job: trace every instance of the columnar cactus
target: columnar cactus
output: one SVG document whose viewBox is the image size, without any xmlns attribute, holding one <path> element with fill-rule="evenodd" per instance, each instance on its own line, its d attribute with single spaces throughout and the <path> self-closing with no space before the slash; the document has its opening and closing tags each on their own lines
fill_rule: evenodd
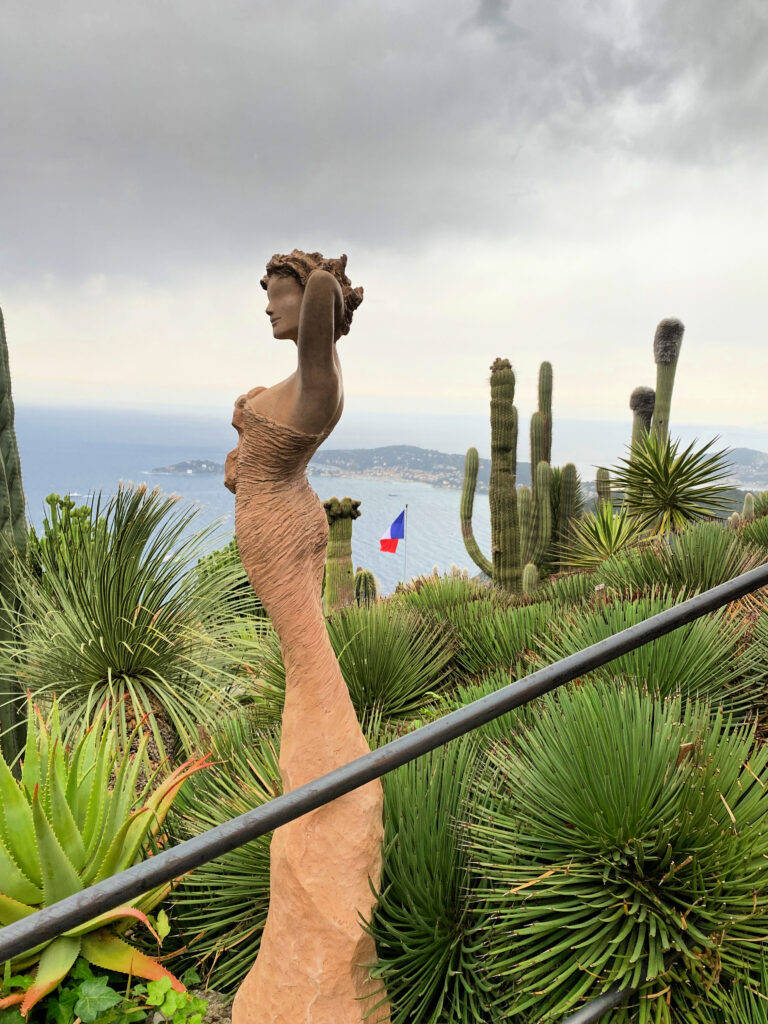
<svg viewBox="0 0 768 1024">
<path fill-rule="evenodd" d="M 654 410 L 656 393 L 652 388 L 641 386 L 634 389 L 630 397 L 629 405 L 633 415 L 632 439 L 631 443 L 633 447 L 637 444 L 650 432 Z"/>
<path fill-rule="evenodd" d="M 480 550 L 472 531 L 472 514 L 478 467 L 478 452 L 473 447 L 467 452 L 461 506 L 462 534 L 467 551 L 475 564 L 503 589 L 521 593 L 523 585 L 523 567 L 529 563 L 535 567 L 538 575 L 551 557 L 552 546 L 576 512 L 578 484 L 575 466 L 565 466 L 565 489 L 559 471 L 554 475 L 550 464 L 552 436 L 552 367 L 548 362 L 542 363 L 539 374 L 539 406 L 531 421 L 531 487 L 516 488 L 517 411 L 514 405 L 515 377 L 508 359 L 496 359 L 491 368 L 491 469 L 489 491 L 491 519 L 492 559 L 487 559 Z"/>
<path fill-rule="evenodd" d="M 473 508 L 479 461 L 478 450 L 473 447 L 468 450 L 465 459 L 464 478 L 461 499 L 460 512 L 462 535 L 466 550 L 475 563 L 489 578 L 493 578 L 493 567 L 491 563 L 483 554 L 474 536 L 472 525 Z"/>
<path fill-rule="evenodd" d="M 539 572 L 537 566 L 532 563 L 527 563 L 524 567 L 522 577 L 522 586 L 523 594 L 527 596 L 531 595 L 537 588 L 539 584 Z"/>
<path fill-rule="evenodd" d="M 601 467 L 597 469 L 596 479 L 597 501 L 598 507 L 603 504 L 612 505 L 612 498 L 610 474 L 607 468 Z"/>
<path fill-rule="evenodd" d="M 324 601 L 326 614 L 353 603 L 355 598 L 355 592 L 351 545 L 353 520 L 360 516 L 360 501 L 346 497 L 339 501 L 335 496 L 323 503 L 329 526 L 329 537 L 326 552 Z"/>
<path fill-rule="evenodd" d="M 557 531 L 558 539 L 564 539 L 567 535 L 570 523 L 578 516 L 580 508 L 580 500 L 578 474 L 574 463 L 568 463 L 560 471 L 560 484 L 558 508 L 558 520 Z"/>
<path fill-rule="evenodd" d="M 28 528 L 26 519 L 20 460 L 14 424 L 15 415 L 12 393 L 9 359 L 2 312 L 0 308 L 0 641 L 10 639 L 12 624 L 9 617 L 18 602 L 12 587 L 12 574 L 9 564 L 14 550 L 24 556 L 26 549 Z M 18 727 L 23 720 L 23 712 L 19 704 L 9 703 L 0 709 L 0 730 L 9 729 L 0 742 L 3 754 L 8 762 L 12 763 L 24 744 Z"/>
<path fill-rule="evenodd" d="M 490 408 L 491 430 L 491 465 L 489 485 L 493 579 L 500 588 L 518 592 L 521 585 L 520 540 L 517 512 L 516 461 L 518 430 L 518 413 L 514 405 L 515 377 L 509 360 L 497 358 L 491 368 L 491 393 Z"/>
<path fill-rule="evenodd" d="M 753 520 L 755 517 L 755 499 L 753 493 L 747 493 L 745 496 L 741 516 L 742 520 L 746 522 Z"/>
<path fill-rule="evenodd" d="M 354 577 L 354 596 L 356 604 L 363 607 L 369 607 L 377 601 L 379 593 L 378 583 L 373 573 L 369 570 L 358 567 Z"/>
<path fill-rule="evenodd" d="M 658 325 L 654 339 L 654 355 L 657 366 L 657 381 L 654 408 L 651 429 L 660 440 L 664 441 L 669 434 L 670 409 L 677 363 L 683 338 L 684 326 L 679 319 L 663 319 Z"/>
<path fill-rule="evenodd" d="M 542 462 L 551 463 L 552 425 L 552 365 L 548 362 L 543 362 L 540 367 L 539 374 L 539 409 L 531 416 L 530 429 L 530 442 L 532 485 L 535 501 L 536 491 L 535 469 Z"/>
</svg>

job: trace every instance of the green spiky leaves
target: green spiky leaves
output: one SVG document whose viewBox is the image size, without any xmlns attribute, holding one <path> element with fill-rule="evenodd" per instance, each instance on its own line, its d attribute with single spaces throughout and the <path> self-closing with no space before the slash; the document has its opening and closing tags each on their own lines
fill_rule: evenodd
<svg viewBox="0 0 768 1024">
<path fill-rule="evenodd" d="M 519 742 L 493 747 L 470 824 L 473 866 L 489 880 L 486 904 L 488 969 L 493 978 L 501 1018 L 558 1022 L 572 1009 L 612 987 L 640 987 L 641 1016 L 636 1008 L 617 1011 L 612 1022 L 699 1020 L 690 1010 L 720 975 L 731 977 L 758 959 L 768 926 L 768 748 L 754 749 L 751 729 L 729 730 L 729 724 L 700 705 L 681 706 L 680 699 L 650 700 L 632 687 L 585 686 L 548 700 Z M 671 998 L 648 1003 L 662 988 Z"/>
<path fill-rule="evenodd" d="M 652 433 L 631 448 L 628 458 L 622 460 L 612 470 L 614 488 L 624 492 L 628 511 L 641 527 L 655 533 L 667 534 L 681 529 L 694 522 L 717 516 L 731 507 L 726 495 L 730 488 L 725 482 L 728 475 L 727 449 L 711 453 L 715 438 L 696 451 L 693 443 L 680 452 L 680 443 L 665 436 L 660 439 Z"/>
<path fill-rule="evenodd" d="M 183 780 L 207 765 L 207 758 L 186 762 L 153 788 L 152 780 L 140 788 L 137 778 L 145 763 L 146 736 L 134 735 L 136 753 L 131 757 L 119 755 L 113 713 L 102 707 L 93 725 L 68 744 L 60 726 L 56 701 L 47 720 L 28 702 L 28 733 L 20 782 L 14 779 L 5 761 L 0 758 L 0 925 L 7 925 L 83 890 L 86 886 L 121 871 L 144 858 L 149 840 L 159 829 Z M 79 954 L 99 965 L 149 978 L 167 977 L 167 972 L 151 959 L 116 937 L 111 929 L 124 927 L 127 920 L 150 924 L 146 916 L 168 889 L 155 890 L 76 928 L 11 962 L 14 968 L 38 965 L 34 983 L 26 993 L 21 1008 L 24 1015 L 64 978 Z"/>
</svg>

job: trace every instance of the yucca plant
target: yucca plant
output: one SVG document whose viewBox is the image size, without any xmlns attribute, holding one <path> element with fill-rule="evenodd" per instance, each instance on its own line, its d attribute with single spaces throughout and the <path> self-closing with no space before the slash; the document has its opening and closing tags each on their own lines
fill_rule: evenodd
<svg viewBox="0 0 768 1024">
<path fill-rule="evenodd" d="M 476 757 L 473 741 L 466 738 L 434 751 L 385 777 L 385 846 L 380 896 L 369 929 L 376 942 L 378 961 L 372 975 L 383 980 L 392 1008 L 392 1024 L 486 1024 L 489 990 L 482 963 L 484 958 L 483 939 L 471 914 L 472 902 L 480 897 L 483 882 L 470 874 L 466 849 L 457 824 L 463 817 Z"/>
<path fill-rule="evenodd" d="M 637 543 L 643 537 L 643 525 L 624 508 L 614 512 L 608 502 L 601 502 L 593 513 L 589 513 L 572 523 L 561 553 L 561 561 L 572 569 L 591 571 L 596 569 L 607 559 L 617 553 Z"/>
<path fill-rule="evenodd" d="M 223 580 L 222 595 L 228 611 L 233 617 L 252 619 L 266 619 L 266 611 L 254 591 L 241 560 L 236 538 L 233 538 L 227 545 L 201 557 L 197 564 L 197 572 L 201 582 L 206 587 L 212 583 L 216 586 Z"/>
<path fill-rule="evenodd" d="M 764 955 L 757 969 L 752 974 L 737 980 L 730 991 L 718 1000 L 720 1006 L 713 1009 L 711 1016 L 705 1013 L 702 1024 L 732 1024 L 768 1024 L 768 958 Z"/>
<path fill-rule="evenodd" d="M 392 599 L 390 603 L 403 603 L 420 611 L 431 613 L 440 619 L 448 609 L 467 604 L 478 602 L 491 607 L 508 607 L 512 602 L 511 596 L 500 589 L 475 580 L 452 575 L 416 577 L 405 587 L 398 591 Z"/>
<path fill-rule="evenodd" d="M 196 746 L 198 727 L 215 721 L 228 697 L 228 685 L 241 660 L 236 625 L 226 606 L 228 579 L 222 571 L 200 580 L 194 564 L 212 529 L 191 533 L 197 511 L 194 507 L 178 508 L 177 499 L 143 488 L 122 487 L 106 502 L 95 496 L 90 505 L 90 522 L 60 534 L 58 544 L 39 545 L 37 572 L 18 562 L 19 586 L 25 593 L 25 611 L 13 644 L 5 646 L 6 673 L 17 676 L 39 700 L 56 691 L 63 716 L 88 717 L 106 700 L 116 702 L 123 737 L 146 715 L 161 757 L 179 741 L 187 753 Z"/>
<path fill-rule="evenodd" d="M 585 678 L 609 680 L 617 678 L 634 680 L 637 685 L 665 697 L 680 693 L 685 700 L 708 699 L 714 708 L 722 706 L 735 713 L 744 713 L 752 704 L 758 671 L 739 662 L 737 655 L 745 624 L 728 618 L 722 610 L 704 618 L 700 618 L 617 658 L 591 673 Z M 618 600 L 593 607 L 576 608 L 567 615 L 552 619 L 550 632 L 542 636 L 540 646 L 542 653 L 533 660 L 539 665 L 549 664 L 576 653 L 673 606 L 682 598 L 668 591 L 631 600 Z"/>
<path fill-rule="evenodd" d="M 59 724 L 59 708 L 55 700 L 49 718 L 44 720 L 38 708 L 28 707 L 28 732 L 20 781 L 14 779 L 4 759 L 0 759 L 0 885 L 0 924 L 9 925 L 143 860 L 184 780 L 208 765 L 207 757 L 187 761 L 155 786 L 156 776 L 141 787 L 139 779 L 146 766 L 148 735 L 139 729 L 135 734 L 136 752 L 130 757 L 120 753 L 114 726 L 115 710 L 100 709 L 91 727 L 81 732 L 70 748 Z M 13 972 L 37 965 L 34 983 L 24 992 L 12 992 L 0 1001 L 0 1008 L 19 1004 L 24 1016 L 63 980 L 79 955 L 101 968 L 150 979 L 168 978 L 176 991 L 184 991 L 183 985 L 157 961 L 125 941 L 120 935 L 137 920 L 152 930 L 147 914 L 169 893 L 169 885 L 155 889 L 64 934 L 11 961 Z"/>
<path fill-rule="evenodd" d="M 349 606 L 327 619 L 328 633 L 358 717 L 364 722 L 372 715 L 387 718 L 411 717 L 424 703 L 427 695 L 445 686 L 457 642 L 450 626 L 435 621 L 410 608 L 391 603 L 380 603 L 369 608 Z M 256 684 L 256 692 L 261 702 L 282 704 L 285 684 L 285 673 L 277 634 L 273 632 L 265 638 L 256 671 L 261 684 Z"/>
<path fill-rule="evenodd" d="M 746 524 L 737 532 L 736 536 L 744 543 L 756 546 L 762 553 L 764 559 L 768 557 L 768 515 L 764 515 Z"/>
<path fill-rule="evenodd" d="M 593 596 L 597 581 L 592 572 L 571 572 L 552 577 L 549 581 L 544 582 L 532 596 L 535 601 L 547 601 L 565 604 L 578 604 Z"/>
<path fill-rule="evenodd" d="M 256 959 L 269 903 L 270 833 L 205 864 L 183 878 L 171 895 L 169 910 L 173 926 L 172 939 L 181 952 L 170 958 L 184 967 L 196 967 L 206 986 L 228 995 L 233 994 Z M 210 770 L 194 776 L 180 794 L 168 821 L 169 833 L 176 843 L 192 838 L 282 794 L 278 760 L 279 736 L 276 731 L 263 730 L 247 709 L 224 721 L 209 740 L 214 763 Z"/>
<path fill-rule="evenodd" d="M 680 452 L 680 442 L 651 433 L 632 445 L 627 458 L 621 460 L 611 471 L 614 490 L 623 491 L 626 509 L 641 527 L 655 534 L 667 534 L 684 528 L 694 522 L 718 516 L 731 509 L 731 504 L 727 496 L 730 488 L 725 481 L 731 468 L 727 460 L 729 449 L 711 452 L 715 438 L 696 451 L 693 443 Z"/>
<path fill-rule="evenodd" d="M 517 681 L 515 675 L 508 670 L 496 669 L 484 673 L 480 678 L 461 683 L 443 693 L 437 694 L 431 700 L 421 711 L 421 718 L 426 722 L 440 718 L 473 702 L 489 695 Z M 520 731 L 524 723 L 537 715 L 538 700 L 527 703 L 473 730 L 471 735 L 478 746 L 483 746 L 501 739 L 507 740 L 512 734 Z"/>
<path fill-rule="evenodd" d="M 600 567 L 596 578 L 621 593 L 663 587 L 679 592 L 684 590 L 690 593 L 710 589 L 761 564 L 765 557 L 757 547 L 744 544 L 739 536 L 716 523 L 702 523 L 667 538 L 656 538 L 653 542 L 615 555 Z"/>
<path fill-rule="evenodd" d="M 538 647 L 538 637 L 548 630 L 554 611 L 554 606 L 544 602 L 516 607 L 495 607 L 484 602 L 474 602 L 455 607 L 444 614 L 455 629 L 458 637 L 459 647 L 455 657 L 457 674 L 463 679 L 469 676 L 477 676 L 498 667 L 517 672 L 527 656 Z"/>
<path fill-rule="evenodd" d="M 705 705 L 652 698 L 633 687 L 587 685 L 545 699 L 539 715 L 517 742 L 492 747 L 484 777 L 475 780 L 469 823 L 473 873 L 487 878 L 486 902 L 477 911 L 485 940 L 486 968 L 494 986 L 496 1011 L 505 1019 L 556 1022 L 579 1004 L 615 986 L 640 989 L 627 1006 L 610 1013 L 611 1024 L 694 1024 L 712 986 L 733 977 L 759 959 L 768 924 L 768 747 L 755 747 L 752 727 L 735 728 Z"/>
</svg>

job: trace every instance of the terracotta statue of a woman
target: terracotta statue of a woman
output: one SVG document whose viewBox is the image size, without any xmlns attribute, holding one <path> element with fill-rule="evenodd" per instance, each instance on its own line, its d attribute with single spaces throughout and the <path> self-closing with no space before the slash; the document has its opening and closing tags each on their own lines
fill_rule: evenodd
<svg viewBox="0 0 768 1024">
<path fill-rule="evenodd" d="M 353 312 L 362 300 L 362 288 L 353 289 L 345 273 L 346 255 L 337 260 L 294 250 L 290 255 L 274 255 L 261 282 L 268 295 L 267 309 L 275 338 L 293 340 L 298 350 L 298 370 L 272 387 L 257 387 L 237 399 L 233 421 L 239 435 L 238 448 L 227 457 L 225 484 L 236 493 L 235 528 L 240 554 L 249 578 L 279 636 L 286 670 L 286 690 L 279 764 L 284 788 L 287 792 L 369 751 L 327 634 L 321 603 L 321 586 L 328 530 L 325 512 L 305 475 L 308 461 L 339 420 L 343 404 L 342 376 L 335 342 L 349 330 Z M 356 1024 L 389 1021 L 386 1004 L 369 1013 L 382 997 L 381 985 L 370 981 L 368 967 L 375 959 L 374 943 L 361 927 L 360 916 L 369 917 L 373 902 L 369 879 L 377 886 L 380 878 L 382 830 L 382 787 L 375 781 L 275 831 L 271 845 L 270 906 L 257 960 L 238 991 L 233 1008 L 233 1024 Z"/>
</svg>

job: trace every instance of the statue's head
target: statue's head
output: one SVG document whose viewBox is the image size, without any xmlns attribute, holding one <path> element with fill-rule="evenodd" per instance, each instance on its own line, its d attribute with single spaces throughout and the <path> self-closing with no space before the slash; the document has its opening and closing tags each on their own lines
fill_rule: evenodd
<svg viewBox="0 0 768 1024">
<path fill-rule="evenodd" d="M 295 249 L 289 254 L 274 254 L 266 266 L 266 273 L 260 282 L 264 290 L 272 282 L 277 290 L 279 299 L 286 304 L 287 314 L 292 320 L 295 313 L 297 323 L 304 288 L 311 273 L 318 268 L 333 274 L 341 286 L 344 304 L 344 312 L 342 322 L 338 327 L 337 337 L 348 334 L 354 311 L 363 300 L 363 287 L 353 288 L 350 280 L 345 273 L 347 257 L 344 253 L 338 259 L 326 258 L 320 253 L 308 253 Z M 275 337 L 281 336 L 276 327 Z M 285 285 L 281 287 L 281 279 L 285 281 Z M 297 283 L 300 290 L 295 289 Z M 282 336 L 289 336 L 284 332 Z"/>
</svg>

